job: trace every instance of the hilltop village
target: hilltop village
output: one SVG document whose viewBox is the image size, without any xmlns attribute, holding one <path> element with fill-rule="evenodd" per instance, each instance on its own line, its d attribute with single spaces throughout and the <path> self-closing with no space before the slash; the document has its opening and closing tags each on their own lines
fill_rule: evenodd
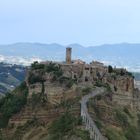
<svg viewBox="0 0 140 140">
<path fill-rule="evenodd" d="M 105 86 L 109 89 L 114 93 L 113 100 L 116 104 L 128 105 L 134 108 L 140 108 L 140 102 L 138 101 L 139 97 L 139 92 L 134 87 L 134 78 L 131 73 L 126 70 L 127 69 L 114 68 L 111 66 L 106 66 L 102 63 L 95 61 L 93 61 L 89 64 L 81 60 L 72 60 L 71 55 L 72 57 L 72 48 L 66 48 L 66 61 L 64 62 L 56 62 L 48 61 L 39 63 L 35 62 L 32 66 L 30 70 L 29 70 L 26 78 L 26 82 L 29 87 L 29 94 L 32 95 L 32 93 L 40 93 L 42 90 L 42 84 L 43 83 L 39 82 L 42 78 L 43 82 L 44 92 L 48 97 L 48 100 L 54 104 L 60 103 L 62 101 L 65 94 L 64 94 L 68 87 L 73 87 L 70 89 L 76 90 L 77 87 L 91 87 L 96 85 L 97 86 Z M 46 67 L 44 66 L 48 66 L 48 70 L 45 71 L 47 72 L 41 71 L 41 67 Z M 38 78 L 39 81 L 37 81 Z"/>
</svg>

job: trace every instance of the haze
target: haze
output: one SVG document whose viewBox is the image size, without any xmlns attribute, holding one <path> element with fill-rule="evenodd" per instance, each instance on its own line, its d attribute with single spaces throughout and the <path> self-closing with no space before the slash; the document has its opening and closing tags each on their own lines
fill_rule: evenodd
<svg viewBox="0 0 140 140">
<path fill-rule="evenodd" d="M 0 0 L 0 44 L 8 44 L 18 42 L 31 42 L 52 43 L 56 42 L 62 44 L 79 43 L 83 45 L 96 45 L 108 43 L 116 43 L 125 42 L 136 43 L 140 42 L 140 27 L 139 29 L 140 21 L 140 15 L 139 17 L 140 9 L 140 0 Z"/>
</svg>

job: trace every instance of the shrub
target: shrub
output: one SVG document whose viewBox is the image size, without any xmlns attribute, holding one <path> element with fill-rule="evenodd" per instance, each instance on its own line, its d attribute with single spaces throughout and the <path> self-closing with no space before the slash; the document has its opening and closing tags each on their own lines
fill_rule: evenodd
<svg viewBox="0 0 140 140">
<path fill-rule="evenodd" d="M 64 136 L 74 131 L 75 127 L 79 124 L 79 119 L 78 119 L 68 112 L 65 112 L 64 114 L 60 116 L 57 120 L 53 122 L 49 129 L 49 134 L 51 135 L 50 139 L 53 140 L 57 140 L 55 139 L 60 140 L 64 137 Z"/>
<path fill-rule="evenodd" d="M 126 128 L 129 124 L 128 119 L 126 115 L 127 114 L 125 114 L 122 112 L 118 110 L 116 110 L 116 119 L 120 124 L 121 126 Z"/>
<path fill-rule="evenodd" d="M 109 65 L 108 68 L 108 72 L 111 73 L 113 72 L 113 70 L 112 66 Z"/>
<path fill-rule="evenodd" d="M 43 75 L 36 75 L 32 73 L 31 72 L 28 78 L 28 82 L 31 84 L 37 83 L 38 82 L 42 82 L 43 81 L 42 76 Z"/>
<path fill-rule="evenodd" d="M 90 140 L 90 136 L 88 131 L 78 129 L 76 130 L 75 131 L 75 135 L 76 135 L 82 139 L 83 140 Z"/>
<path fill-rule="evenodd" d="M 31 69 L 35 70 L 40 69 L 44 69 L 45 67 L 45 65 L 43 64 L 41 64 L 36 61 L 32 64 L 31 65 Z"/>
<path fill-rule="evenodd" d="M 76 81 L 71 78 L 65 77 L 63 76 L 59 78 L 59 82 L 62 84 L 64 84 L 67 88 L 71 88 L 72 87 L 75 82 L 76 84 Z"/>
<path fill-rule="evenodd" d="M 83 88 L 82 91 L 82 92 L 87 94 L 91 92 L 92 89 L 89 87 L 85 87 L 87 88 Z"/>
<path fill-rule="evenodd" d="M 103 85 L 101 81 L 96 81 L 95 86 L 100 87 L 104 86 Z"/>
<path fill-rule="evenodd" d="M 102 124 L 101 121 L 97 120 L 95 120 L 96 127 L 97 126 L 100 130 L 102 128 Z"/>
<path fill-rule="evenodd" d="M 129 110 L 127 110 L 129 109 L 125 107 L 123 110 L 130 118 L 134 118 L 133 117 Z"/>
<path fill-rule="evenodd" d="M 66 84 L 67 89 L 68 88 L 71 88 L 75 82 L 74 80 L 70 79 L 69 79 Z"/>
</svg>

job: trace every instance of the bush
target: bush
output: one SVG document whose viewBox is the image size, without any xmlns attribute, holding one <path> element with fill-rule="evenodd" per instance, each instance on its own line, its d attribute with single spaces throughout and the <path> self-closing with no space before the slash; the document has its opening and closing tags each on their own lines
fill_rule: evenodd
<svg viewBox="0 0 140 140">
<path fill-rule="evenodd" d="M 124 111 L 130 118 L 133 118 L 132 114 L 129 112 L 128 107 L 127 109 L 125 106 Z"/>
<path fill-rule="evenodd" d="M 68 88 L 71 88 L 75 82 L 73 81 L 75 80 L 69 79 L 66 84 L 67 89 Z"/>
<path fill-rule="evenodd" d="M 122 112 L 118 110 L 116 110 L 116 119 L 120 124 L 121 126 L 126 128 L 126 126 L 127 128 L 129 124 L 128 119 L 126 115 L 127 114 L 125 114 Z"/>
<path fill-rule="evenodd" d="M 113 72 L 113 70 L 112 66 L 109 65 L 108 68 L 108 72 L 111 73 Z"/>
<path fill-rule="evenodd" d="M 59 82 L 62 84 L 64 84 L 67 88 L 71 88 L 72 87 L 75 82 L 76 84 L 76 81 L 71 78 L 65 77 L 63 76 L 59 78 Z"/>
<path fill-rule="evenodd" d="M 75 135 L 79 137 L 83 140 L 90 140 L 90 135 L 88 131 L 78 129 L 76 130 L 75 131 Z"/>
<path fill-rule="evenodd" d="M 32 64 L 31 65 L 31 69 L 35 70 L 40 69 L 44 69 L 45 67 L 45 65 L 44 64 L 40 64 L 36 61 Z"/>
<path fill-rule="evenodd" d="M 101 81 L 96 81 L 95 86 L 100 87 L 104 86 L 103 85 Z"/>
<path fill-rule="evenodd" d="M 53 122 L 49 129 L 49 134 L 51 135 L 50 139 L 53 140 L 57 140 L 55 139 L 59 140 L 62 140 L 63 137 L 70 133 L 74 131 L 75 127 L 79 124 L 79 119 L 75 117 L 71 114 L 69 112 L 65 112 L 62 116 L 60 116 L 57 120 Z"/>
<path fill-rule="evenodd" d="M 96 126 L 100 129 L 103 127 L 101 121 L 97 120 L 95 120 L 95 122 Z"/>
<path fill-rule="evenodd" d="M 32 73 L 31 72 L 28 78 L 28 80 L 29 84 L 33 84 L 38 82 L 42 82 L 43 81 L 42 76 L 43 75 L 36 75 Z"/>
<path fill-rule="evenodd" d="M 82 89 L 82 92 L 86 94 L 90 93 L 92 90 L 90 87 L 85 87 L 87 88 Z"/>
</svg>

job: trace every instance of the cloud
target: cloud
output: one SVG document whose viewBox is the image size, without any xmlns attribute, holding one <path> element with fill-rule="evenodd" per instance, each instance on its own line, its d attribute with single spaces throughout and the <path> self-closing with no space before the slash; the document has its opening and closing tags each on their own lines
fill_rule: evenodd
<svg viewBox="0 0 140 140">
<path fill-rule="evenodd" d="M 18 56 L 6 56 L 0 55 L 0 62 L 2 62 L 12 64 L 16 64 L 21 65 L 28 66 L 35 61 L 42 62 L 40 61 L 44 61 L 42 59 L 35 57 L 30 58 L 26 58 Z"/>
</svg>

